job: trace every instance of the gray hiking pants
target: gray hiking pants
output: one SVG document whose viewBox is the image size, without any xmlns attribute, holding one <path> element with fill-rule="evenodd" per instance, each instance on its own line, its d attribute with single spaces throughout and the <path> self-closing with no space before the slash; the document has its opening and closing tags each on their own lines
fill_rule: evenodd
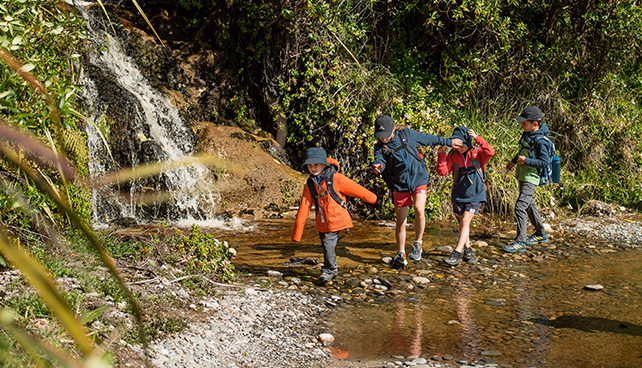
<svg viewBox="0 0 642 368">
<path fill-rule="evenodd" d="M 319 234 L 323 248 L 324 258 L 324 263 L 322 268 L 322 272 L 327 272 L 336 273 L 338 269 L 337 260 L 335 249 L 338 241 L 339 233 L 340 232 L 333 232 L 325 233 L 319 232 Z"/>
<path fill-rule="evenodd" d="M 538 186 L 531 183 L 519 181 L 519 196 L 515 205 L 515 214 L 517 225 L 517 234 L 515 240 L 516 241 L 524 242 L 527 238 L 527 221 L 530 220 L 531 224 L 534 226 L 536 235 L 545 235 L 545 230 L 534 201 L 534 193 Z"/>
</svg>

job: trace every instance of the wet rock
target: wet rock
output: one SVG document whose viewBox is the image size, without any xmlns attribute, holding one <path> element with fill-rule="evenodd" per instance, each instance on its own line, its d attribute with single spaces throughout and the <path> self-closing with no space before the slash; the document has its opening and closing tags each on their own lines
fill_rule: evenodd
<svg viewBox="0 0 642 368">
<path fill-rule="evenodd" d="M 413 277 L 412 280 L 415 283 L 421 286 L 421 285 L 425 285 L 429 283 L 430 283 L 430 279 L 424 277 L 416 276 L 418 277 Z"/>
<path fill-rule="evenodd" d="M 447 254 L 451 253 L 453 249 L 452 246 L 441 246 L 437 248 L 436 247 L 435 251 L 441 253 Z"/>
<path fill-rule="evenodd" d="M 281 272 L 272 270 L 268 270 L 270 271 L 267 271 L 267 276 L 272 277 L 281 277 L 284 275 Z"/>
<path fill-rule="evenodd" d="M 484 302 L 484 304 L 492 306 L 504 306 L 506 305 L 505 300 L 501 299 L 489 299 Z"/>
<path fill-rule="evenodd" d="M 487 351 L 482 351 L 481 354 L 483 356 L 501 356 L 502 354 L 501 352 L 489 350 Z"/>
<path fill-rule="evenodd" d="M 380 283 L 388 288 L 392 288 L 392 284 L 386 279 L 381 277 L 377 279 Z"/>
<path fill-rule="evenodd" d="M 601 285 L 599 284 L 595 284 L 593 285 L 587 285 L 584 287 L 586 290 L 597 291 L 602 290 L 605 288 Z"/>
</svg>

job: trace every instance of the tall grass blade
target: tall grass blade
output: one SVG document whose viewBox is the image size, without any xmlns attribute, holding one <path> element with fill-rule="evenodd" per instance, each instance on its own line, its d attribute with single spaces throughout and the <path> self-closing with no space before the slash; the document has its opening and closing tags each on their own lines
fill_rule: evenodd
<svg viewBox="0 0 642 368">
<path fill-rule="evenodd" d="M 27 281 L 33 286 L 40 296 L 47 304 L 59 319 L 61 323 L 74 339 L 79 348 L 85 356 L 89 356 L 93 352 L 94 348 L 92 342 L 87 337 L 87 332 L 81 323 L 76 319 L 74 314 L 68 307 L 63 297 L 57 290 L 54 282 L 42 266 L 28 255 L 13 242 L 9 240 L 3 232 L 0 232 L 0 254 L 12 264 L 23 272 Z"/>
<path fill-rule="evenodd" d="M 164 43 L 157 33 L 153 27 L 145 14 L 140 6 L 136 0 L 132 0 L 132 1 L 136 7 L 147 23 L 150 28 L 154 33 L 162 45 L 164 46 Z"/>
<path fill-rule="evenodd" d="M 106 9 L 102 1 L 100 0 L 98 0 L 98 2 L 107 18 L 109 22 L 111 28 L 114 33 L 115 36 L 117 36 L 117 34 Z"/>
<path fill-rule="evenodd" d="M 30 356 L 35 363 L 43 367 L 49 367 L 50 365 L 43 362 L 39 355 L 38 350 L 42 351 L 47 355 L 56 360 L 62 367 L 73 368 L 107 368 L 111 366 L 94 354 L 87 360 L 85 364 L 73 359 L 64 352 L 50 345 L 45 342 L 31 336 L 15 326 L 13 322 L 14 318 L 8 310 L 5 310 L 0 313 L 0 326 L 7 331 L 18 341 L 21 346 Z"/>
</svg>

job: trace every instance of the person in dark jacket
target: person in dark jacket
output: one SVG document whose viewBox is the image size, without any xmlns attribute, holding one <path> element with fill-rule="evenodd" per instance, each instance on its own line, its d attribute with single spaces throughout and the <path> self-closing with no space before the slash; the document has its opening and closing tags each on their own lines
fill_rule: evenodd
<svg viewBox="0 0 642 368">
<path fill-rule="evenodd" d="M 447 154 L 447 146 L 439 147 L 438 155 L 437 172 L 442 177 L 452 172 L 454 179 L 452 194 L 453 210 L 459 223 L 459 237 L 457 245 L 451 255 L 443 261 L 450 265 L 457 265 L 463 260 L 468 261 L 474 258 L 475 254 L 471 247 L 469 238 L 470 230 L 470 224 L 475 214 L 477 214 L 482 204 L 486 202 L 485 167 L 494 154 L 494 148 L 471 129 L 464 127 L 456 127 L 450 139 L 459 138 L 465 143 L 459 148 L 454 149 Z M 479 150 L 474 146 L 473 141 L 479 145 Z"/>
<path fill-rule="evenodd" d="M 422 252 L 422 241 L 425 224 L 425 204 L 427 196 L 427 185 L 429 176 L 424 159 L 419 156 L 417 146 L 433 146 L 444 145 L 456 148 L 462 146 L 462 141 L 458 139 L 450 139 L 416 131 L 405 127 L 394 124 L 391 117 L 383 115 L 375 119 L 375 137 L 379 140 L 374 147 L 374 173 L 382 173 L 387 165 L 391 165 L 394 203 L 396 219 L 396 240 L 398 251 L 392 262 L 392 268 L 403 269 L 407 264 L 405 249 L 407 216 L 408 206 L 414 205 L 415 221 L 415 237 L 412 250 L 409 256 L 411 260 L 420 261 Z"/>
<path fill-rule="evenodd" d="M 524 252 L 527 244 L 545 243 L 549 240 L 534 201 L 534 194 L 540 182 L 539 169 L 545 168 L 552 159 L 549 154 L 549 145 L 553 143 L 547 138 L 550 133 L 549 129 L 542 121 L 542 111 L 536 106 L 529 106 L 519 115 L 515 117 L 522 125 L 524 131 L 520 139 L 518 152 L 505 168 L 509 170 L 516 168 L 515 175 L 519 185 L 519 196 L 515 205 L 515 214 L 517 225 L 517 234 L 514 241 L 503 247 L 507 252 Z M 535 234 L 527 238 L 528 219 L 535 228 Z"/>
</svg>

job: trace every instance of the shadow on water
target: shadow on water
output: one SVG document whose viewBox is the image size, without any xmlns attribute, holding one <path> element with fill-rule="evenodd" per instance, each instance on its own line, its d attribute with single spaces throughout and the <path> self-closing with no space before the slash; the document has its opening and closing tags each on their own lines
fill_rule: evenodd
<svg viewBox="0 0 642 368">
<path fill-rule="evenodd" d="M 369 222 L 355 222 L 355 227 L 338 245 L 339 276 L 329 285 L 320 288 L 314 284 L 320 272 L 320 265 L 291 263 L 291 257 L 315 259 L 322 263 L 323 257 L 318 234 L 312 221 L 307 222 L 302 243 L 291 243 L 292 220 L 267 220 L 256 223 L 255 231 L 241 234 L 221 234 L 217 236 L 238 247 L 238 254 L 233 263 L 237 269 L 258 279 L 267 280 L 267 270 L 281 271 L 289 287 L 294 287 L 292 276 L 302 280 L 296 289 L 325 298 L 331 309 L 325 319 L 328 331 L 336 337 L 331 349 L 336 357 L 357 361 L 391 361 L 412 356 L 432 357 L 438 356 L 458 361 L 494 363 L 516 367 L 642 367 L 642 251 L 638 249 L 623 250 L 610 243 L 592 241 L 570 234 L 553 234 L 550 243 L 530 246 L 524 254 L 507 254 L 500 249 L 510 237 L 484 239 L 487 244 L 477 244 L 474 249 L 479 258 L 477 263 L 449 267 L 442 262 L 448 253 L 437 251 L 440 246 L 455 245 L 457 234 L 452 223 L 430 224 L 425 231 L 423 256 L 420 262 L 411 262 L 405 271 L 398 272 L 382 262 L 382 257 L 395 255 L 394 229 Z M 472 239 L 497 232 L 473 228 Z M 585 285 L 601 284 L 605 289 L 599 291 L 586 290 Z M 409 241 L 414 234 L 411 227 L 408 232 Z"/>
<path fill-rule="evenodd" d="M 642 326 L 636 325 L 631 323 L 599 317 L 578 316 L 572 315 L 558 317 L 553 320 L 547 320 L 535 318 L 530 321 L 532 322 L 556 328 L 570 328 L 580 330 L 586 332 L 606 332 L 620 334 L 624 334 L 632 336 L 642 336 Z"/>
</svg>

